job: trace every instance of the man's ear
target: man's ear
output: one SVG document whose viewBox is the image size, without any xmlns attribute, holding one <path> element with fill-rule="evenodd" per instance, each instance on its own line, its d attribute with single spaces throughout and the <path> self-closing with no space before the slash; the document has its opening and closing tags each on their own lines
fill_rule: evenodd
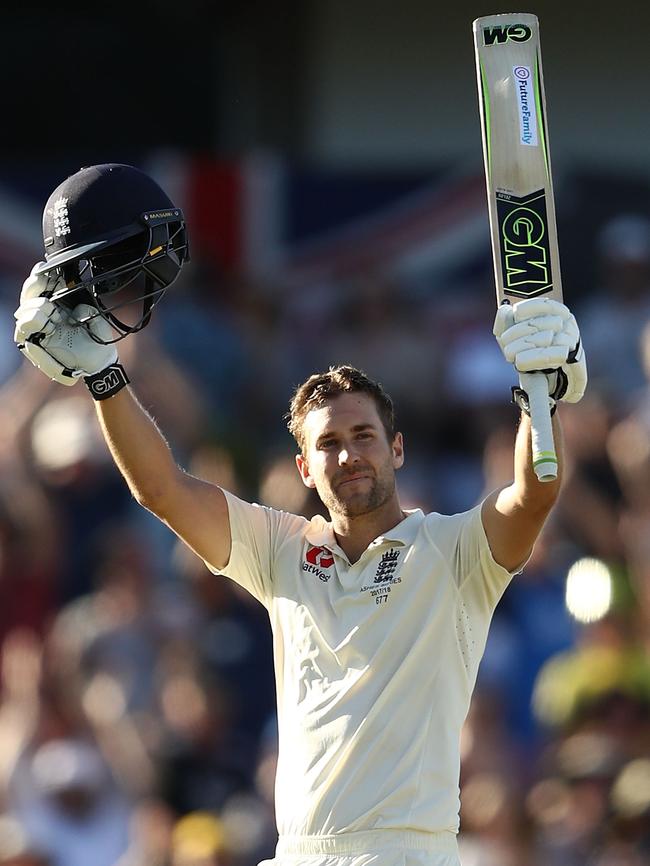
<svg viewBox="0 0 650 866">
<path fill-rule="evenodd" d="M 306 458 L 301 454 L 297 454 L 295 457 L 296 464 L 302 480 L 306 487 L 311 489 L 315 489 L 315 482 L 310 474 Z"/>
<path fill-rule="evenodd" d="M 400 469 L 404 462 L 404 450 L 403 437 L 401 432 L 395 433 L 395 436 L 392 444 L 393 466 L 396 469 Z"/>
</svg>

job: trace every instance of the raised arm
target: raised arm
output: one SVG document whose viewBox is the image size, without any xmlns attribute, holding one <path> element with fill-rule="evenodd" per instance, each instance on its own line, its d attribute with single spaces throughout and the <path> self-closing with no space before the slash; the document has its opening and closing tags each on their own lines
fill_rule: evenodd
<svg viewBox="0 0 650 866">
<path fill-rule="evenodd" d="M 187 474 L 176 464 L 169 446 L 160 430 L 129 388 L 125 387 L 110 398 L 96 402 L 97 415 L 105 439 L 115 462 L 137 502 L 159 517 L 199 556 L 217 568 L 226 566 L 230 555 L 231 539 L 227 504 L 223 491 L 217 486 Z"/>
<path fill-rule="evenodd" d="M 542 371 L 547 374 L 550 404 L 554 407 L 558 400 L 576 402 L 582 398 L 587 382 L 585 356 L 575 318 L 564 304 L 554 300 L 536 298 L 500 307 L 495 321 L 494 332 L 505 357 L 519 373 Z M 514 481 L 508 487 L 495 491 L 485 500 L 482 511 L 483 523 L 493 556 L 497 562 L 512 571 L 522 565 L 528 557 L 547 516 L 559 494 L 562 470 L 562 442 L 559 421 L 554 416 L 553 427 L 558 463 L 558 478 L 553 481 L 539 482 L 533 470 L 530 428 L 530 420 L 526 414 L 527 396 L 521 388 L 515 392 L 517 401 L 524 411 L 516 439 L 514 459 Z"/>
<path fill-rule="evenodd" d="M 112 456 L 137 501 L 160 518 L 199 556 L 217 568 L 225 566 L 230 556 L 231 538 L 226 498 L 219 487 L 190 476 L 177 466 L 170 449 L 161 432 L 127 386 L 128 378 L 118 361 L 115 346 L 107 342 L 111 337 L 110 326 L 83 303 L 71 310 L 56 305 L 43 295 L 47 279 L 32 274 L 23 287 L 20 306 L 15 315 L 17 323 L 14 339 L 25 356 L 51 379 L 65 385 L 75 385 L 82 377 L 96 402 L 99 421 Z"/>
<path fill-rule="evenodd" d="M 483 524 L 494 559 L 509 571 L 514 571 L 526 561 L 549 513 L 559 494 L 562 479 L 563 455 L 561 428 L 556 415 L 553 419 L 553 427 L 558 463 L 558 478 L 551 482 L 540 482 L 533 470 L 530 428 L 530 418 L 523 413 L 516 437 L 514 459 L 514 480 L 511 485 L 493 492 L 485 499 L 482 509 Z"/>
</svg>

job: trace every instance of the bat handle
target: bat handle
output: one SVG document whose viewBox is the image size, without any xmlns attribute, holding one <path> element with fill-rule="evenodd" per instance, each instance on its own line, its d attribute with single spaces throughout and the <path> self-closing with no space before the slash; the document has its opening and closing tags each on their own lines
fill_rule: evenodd
<svg viewBox="0 0 650 866">
<path fill-rule="evenodd" d="M 540 482 L 549 482 L 556 479 L 558 471 L 558 464 L 553 435 L 549 404 L 548 385 L 546 375 L 542 373 L 520 373 L 520 385 L 528 395 L 531 420 L 531 436 L 533 469 Z"/>
</svg>

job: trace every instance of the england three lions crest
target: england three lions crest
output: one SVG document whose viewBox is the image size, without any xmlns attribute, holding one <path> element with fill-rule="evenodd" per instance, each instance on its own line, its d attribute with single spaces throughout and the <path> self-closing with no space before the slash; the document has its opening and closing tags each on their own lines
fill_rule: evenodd
<svg viewBox="0 0 650 866">
<path fill-rule="evenodd" d="M 399 563 L 400 551 L 393 548 L 385 552 L 382 556 L 375 575 L 374 580 L 374 584 L 388 582 L 393 580 L 394 573 Z"/>
</svg>

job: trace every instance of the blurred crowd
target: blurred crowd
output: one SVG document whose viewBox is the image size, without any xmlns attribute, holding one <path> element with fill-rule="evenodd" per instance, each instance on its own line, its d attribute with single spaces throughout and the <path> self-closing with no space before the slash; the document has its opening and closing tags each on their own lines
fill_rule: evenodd
<svg viewBox="0 0 650 866">
<path fill-rule="evenodd" d="M 10 338 L 21 278 L 6 273 L 0 298 L 0 860 L 4 866 L 253 866 L 274 851 L 273 785 L 277 743 L 270 631 L 265 610 L 229 580 L 215 577 L 160 524 L 132 501 L 101 440 L 88 394 L 54 385 L 21 359 Z M 641 215 L 621 215 L 603 227 L 597 242 L 599 281 L 573 305 L 583 332 L 592 381 L 583 403 L 561 408 L 568 459 L 564 492 L 525 571 L 512 582 L 497 610 L 463 738 L 461 857 L 464 866 L 641 866 L 650 860 L 650 221 Z M 120 344 L 121 358 L 140 398 L 162 427 L 181 465 L 251 500 L 311 516 L 322 507 L 299 480 L 283 418 L 292 389 L 312 372 L 333 363 L 352 362 L 383 383 L 395 401 L 408 456 L 398 481 L 404 506 L 451 513 L 468 509 L 487 491 L 510 480 L 517 413 L 508 398 L 513 376 L 492 339 L 493 291 L 489 269 L 468 286 L 433 285 L 427 293 L 367 268 L 312 286 L 285 286 L 217 272 L 204 262 L 193 261 L 156 310 L 149 328 Z M 578 622 L 566 604 L 566 579 L 571 565 L 587 557 L 604 562 L 612 584 L 611 604 L 592 622 Z"/>
</svg>

